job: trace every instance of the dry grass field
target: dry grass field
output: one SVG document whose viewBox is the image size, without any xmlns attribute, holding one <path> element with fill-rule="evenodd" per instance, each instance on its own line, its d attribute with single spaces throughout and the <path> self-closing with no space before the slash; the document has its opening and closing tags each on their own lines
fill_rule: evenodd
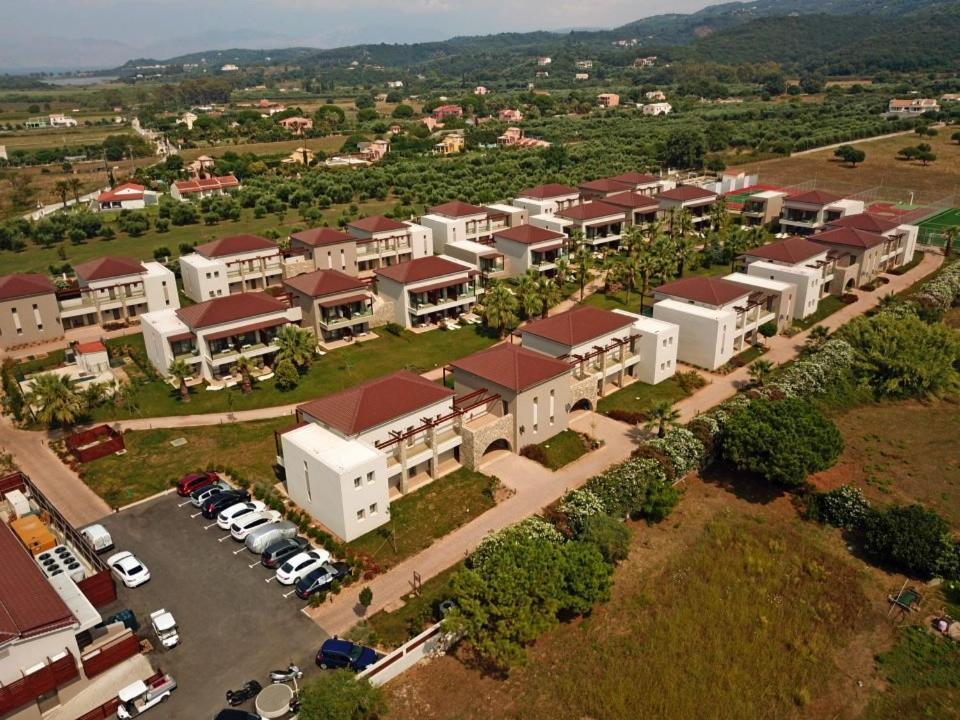
<svg viewBox="0 0 960 720">
<path fill-rule="evenodd" d="M 64 146 L 73 147 L 96 144 L 100 144 L 108 135 L 127 134 L 133 133 L 128 123 L 124 124 L 80 126 L 69 128 L 47 129 L 35 129 L 12 132 L 0 132 L 0 144 L 5 145 L 8 151 L 17 149 L 24 150 L 47 148 L 55 148 Z"/>
<path fill-rule="evenodd" d="M 289 140 L 274 142 L 239 144 L 230 144 L 186 149 L 182 153 L 184 160 L 189 162 L 202 155 L 207 155 L 213 157 L 219 157 L 228 152 L 234 152 L 239 154 L 252 153 L 256 155 L 271 155 L 288 154 L 297 149 L 305 146 L 314 151 L 318 150 L 328 153 L 338 151 L 346 139 L 345 135 L 332 135 L 318 138 L 293 138 Z"/>
</svg>

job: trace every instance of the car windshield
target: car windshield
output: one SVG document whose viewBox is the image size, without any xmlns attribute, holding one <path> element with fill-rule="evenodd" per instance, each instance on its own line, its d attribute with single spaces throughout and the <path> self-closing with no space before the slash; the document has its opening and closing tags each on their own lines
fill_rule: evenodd
<svg viewBox="0 0 960 720">
<path fill-rule="evenodd" d="M 348 655 L 352 663 L 360 659 L 364 649 L 363 647 L 358 645 L 354 645 L 350 651 Z"/>
<path fill-rule="evenodd" d="M 133 564 L 126 567 L 126 572 L 131 575 L 139 573 L 143 570 L 142 566 L 138 564 Z"/>
</svg>

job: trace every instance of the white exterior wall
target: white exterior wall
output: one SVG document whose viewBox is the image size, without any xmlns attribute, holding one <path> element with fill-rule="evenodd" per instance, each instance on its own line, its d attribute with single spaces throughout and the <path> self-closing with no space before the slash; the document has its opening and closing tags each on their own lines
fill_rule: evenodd
<svg viewBox="0 0 960 720">
<path fill-rule="evenodd" d="M 385 424 L 370 429 L 359 434 L 357 439 L 371 446 L 375 446 L 375 443 L 392 439 L 391 432 L 405 432 L 410 426 L 417 427 L 423 425 L 421 418 L 428 417 L 434 418 L 450 414 L 453 409 L 453 396 L 442 401 L 422 408 L 408 415 L 397 418 Z"/>
<path fill-rule="evenodd" d="M 532 221 L 533 216 L 538 215 L 555 215 L 558 209 L 558 203 L 571 204 L 575 204 L 579 203 L 579 192 L 568 195 L 543 199 L 523 197 L 516 198 L 512 203 L 513 205 L 527 210 Z"/>
<path fill-rule="evenodd" d="M 733 343 L 735 332 L 736 313 L 732 310 L 724 309 L 712 310 L 672 300 L 663 300 L 653 305 L 653 315 L 655 319 L 678 325 L 677 359 L 687 363 L 712 370 L 722 366 L 733 357 Z"/>
<path fill-rule="evenodd" d="M 308 425 L 281 435 L 281 446 L 288 494 L 300 506 L 345 541 L 350 541 L 380 526 L 389 521 L 389 494 L 385 454 L 356 440 L 345 439 L 318 425 Z M 376 512 L 371 514 L 371 505 L 376 505 Z M 363 512 L 363 518 L 356 516 L 359 511 Z"/>
<path fill-rule="evenodd" d="M 157 262 L 147 262 L 143 264 L 147 271 L 143 278 L 144 287 L 147 300 L 148 312 L 154 312 L 166 309 L 179 309 L 180 304 L 175 275 L 170 269 Z"/>
<path fill-rule="evenodd" d="M 484 222 L 486 218 L 486 213 L 453 218 L 435 214 L 430 214 L 422 216 L 419 221 L 419 225 L 430 230 L 432 237 L 432 254 L 444 254 L 447 243 L 474 239 L 477 234 L 468 235 L 466 228 L 468 222 Z"/>
<path fill-rule="evenodd" d="M 822 294 L 828 291 L 828 287 L 822 282 L 821 271 L 804 265 L 790 266 L 767 261 L 757 261 L 749 264 L 746 269 L 746 275 L 765 278 L 791 284 L 795 287 L 793 314 L 795 318 L 802 319 L 816 312 Z M 822 253 L 822 259 L 826 260 L 826 253 Z M 820 256 L 810 261 L 815 262 Z"/>
<path fill-rule="evenodd" d="M 409 229 L 408 233 L 410 240 L 412 251 L 412 258 L 416 259 L 433 254 L 433 233 L 430 228 L 422 225 L 410 222 L 405 222 Z"/>
<path fill-rule="evenodd" d="M 555 232 L 564 233 L 564 229 L 574 224 L 569 220 L 558 217 L 552 214 L 531 215 L 529 224 L 538 227 Z"/>
<path fill-rule="evenodd" d="M 21 678 L 22 672 L 40 664 L 45 664 L 48 657 L 57 656 L 66 649 L 72 653 L 75 660 L 80 656 L 75 634 L 77 627 L 71 627 L 13 643 L 6 647 L 2 662 L 0 662 L 0 683 L 7 685 Z"/>
<path fill-rule="evenodd" d="M 167 337 L 178 333 L 171 328 L 180 320 L 175 315 L 173 310 L 146 314 L 141 317 L 141 326 L 146 350 L 148 358 L 154 367 L 161 373 L 165 374 L 173 360 L 173 356 Z M 180 332 L 188 330 L 185 325 Z"/>
<path fill-rule="evenodd" d="M 907 264 L 911 262 L 915 253 L 919 230 L 917 226 L 904 224 L 897 227 L 897 231 L 906 233 L 903 264 Z"/>
<path fill-rule="evenodd" d="M 205 258 L 197 253 L 191 253 L 180 257 L 181 278 L 183 282 L 184 292 L 187 296 L 196 302 L 202 302 L 209 299 L 229 294 L 229 285 L 227 279 L 226 266 L 220 261 Z"/>
<path fill-rule="evenodd" d="M 631 329 L 639 335 L 635 345 L 642 359 L 634 368 L 634 374 L 637 379 L 648 384 L 656 384 L 674 375 L 676 371 L 679 343 L 679 326 L 673 323 L 659 320 L 617 309 L 613 311 L 636 319 Z"/>
<path fill-rule="evenodd" d="M 409 296 L 406 290 L 406 286 L 393 280 L 383 276 L 377 276 L 377 294 L 390 302 L 393 309 L 393 321 L 405 328 L 410 328 L 409 313 Z"/>
<path fill-rule="evenodd" d="M 778 332 L 792 323 L 794 316 L 793 310 L 797 293 L 795 284 L 764 277 L 745 274 L 737 272 L 726 275 L 723 279 L 751 287 L 764 292 L 777 294 L 778 298 L 775 309 L 775 320 Z"/>
</svg>

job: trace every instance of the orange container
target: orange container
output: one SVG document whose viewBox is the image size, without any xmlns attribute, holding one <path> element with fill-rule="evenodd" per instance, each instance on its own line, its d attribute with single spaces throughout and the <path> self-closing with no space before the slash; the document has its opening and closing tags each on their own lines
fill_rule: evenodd
<svg viewBox="0 0 960 720">
<path fill-rule="evenodd" d="M 53 548 L 58 544 L 56 537 L 42 521 L 36 515 L 28 515 L 11 522 L 10 526 L 28 549 L 35 555 Z"/>
</svg>

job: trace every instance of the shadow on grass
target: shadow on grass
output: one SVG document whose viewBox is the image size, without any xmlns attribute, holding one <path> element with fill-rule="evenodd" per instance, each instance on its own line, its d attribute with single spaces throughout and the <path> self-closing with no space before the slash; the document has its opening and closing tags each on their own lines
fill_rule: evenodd
<svg viewBox="0 0 960 720">
<path fill-rule="evenodd" d="M 738 498 L 754 504 L 766 505 L 779 499 L 787 494 L 785 490 L 751 473 L 733 468 L 722 462 L 718 462 L 701 472 L 701 477 L 705 483 L 714 485 L 733 494 Z"/>
</svg>

